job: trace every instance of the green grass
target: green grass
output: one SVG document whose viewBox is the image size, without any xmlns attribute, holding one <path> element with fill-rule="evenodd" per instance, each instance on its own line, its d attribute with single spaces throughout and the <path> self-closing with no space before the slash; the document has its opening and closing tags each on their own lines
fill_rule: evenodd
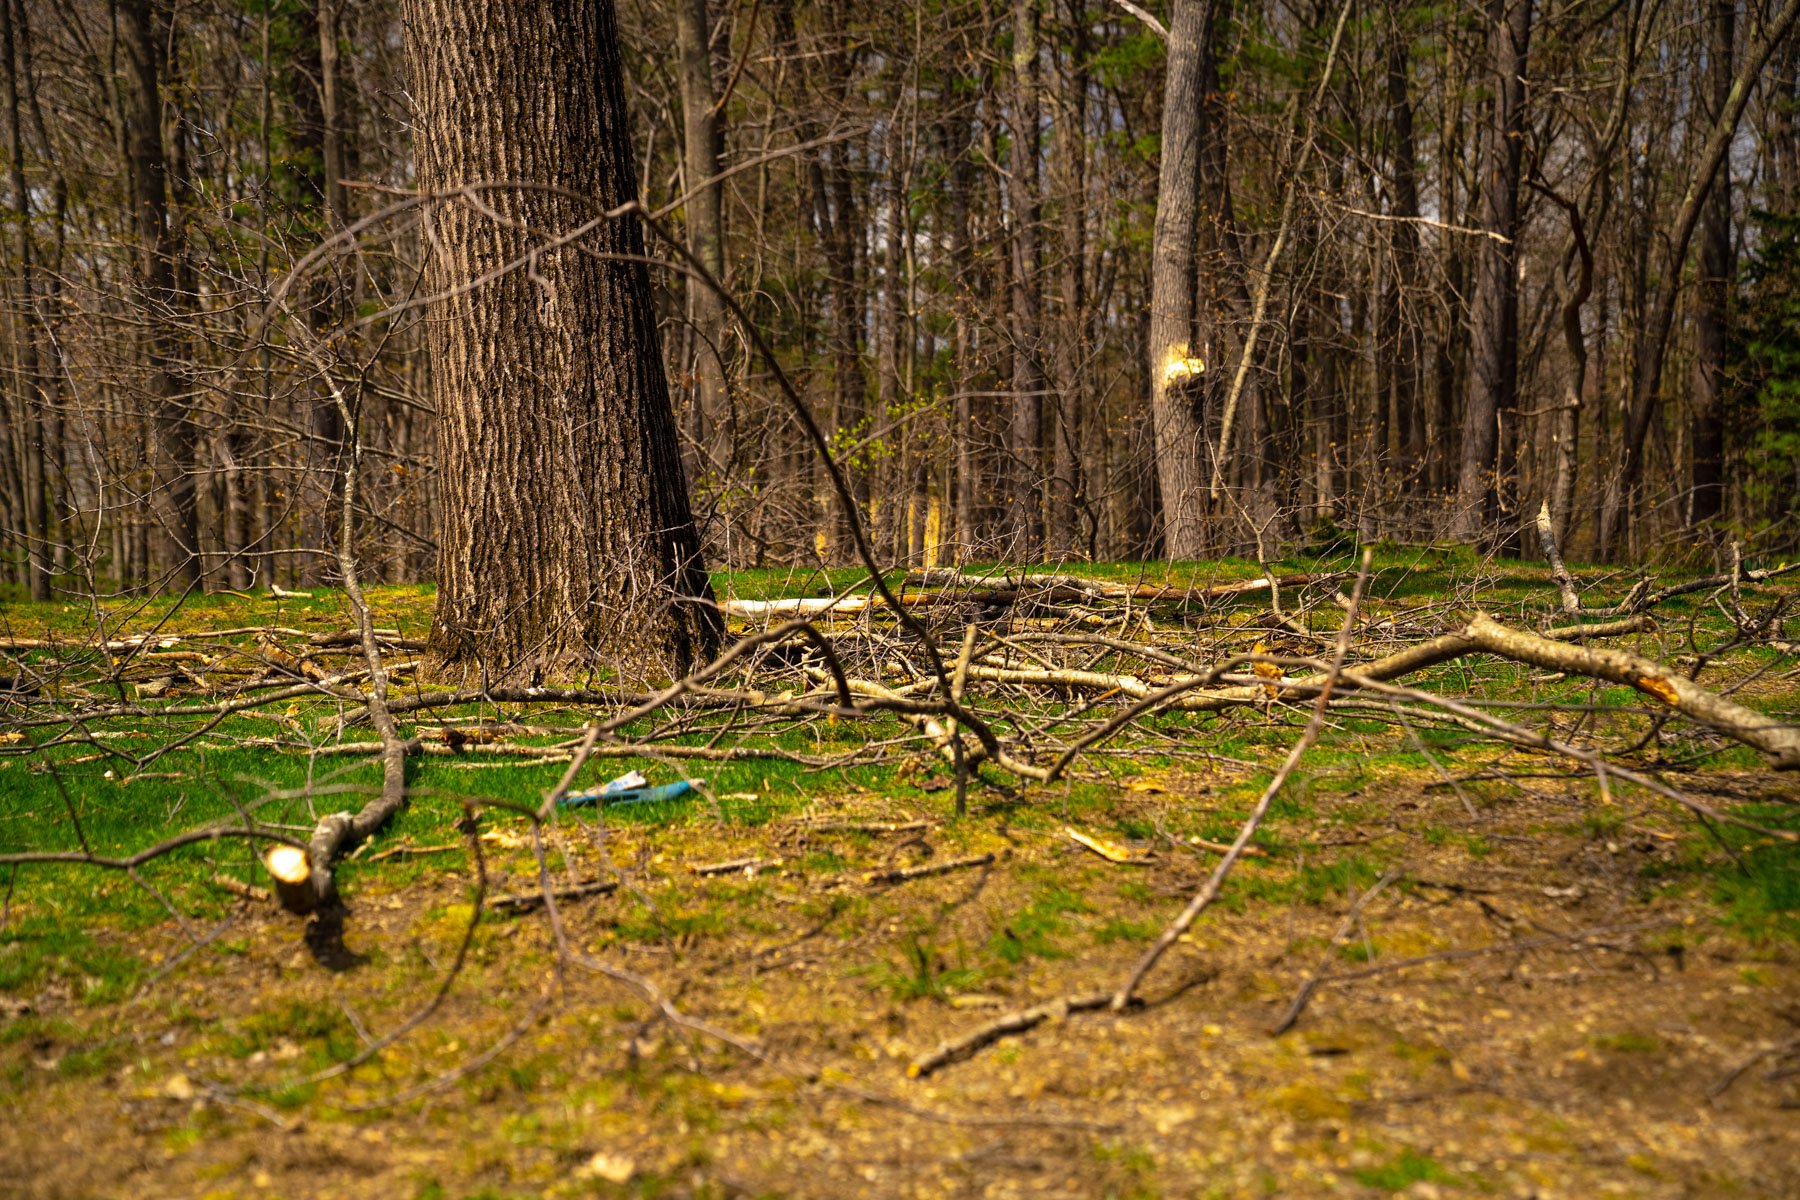
<svg viewBox="0 0 1800 1200">
<path fill-rule="evenodd" d="M 277 1048 L 284 1042 L 291 1042 L 308 1051 L 313 1065 L 320 1066 L 348 1057 L 359 1048 L 360 1042 L 348 1019 L 336 1008 L 327 1009 L 312 1003 L 291 1002 L 277 1009 L 256 1011 L 234 1023 L 221 1039 L 221 1050 L 233 1057 L 242 1059 Z"/>
<path fill-rule="evenodd" d="M 1732 864 L 1709 863 L 1715 896 L 1726 907 L 1728 923 L 1756 939 L 1800 940 L 1800 852 L 1791 845 L 1765 844 L 1766 839 L 1757 839 L 1758 843 L 1741 849 L 1742 869 Z M 1800 811 L 1791 808 L 1774 811 L 1763 810 L 1757 814 L 1768 826 L 1800 831 Z"/>
<path fill-rule="evenodd" d="M 956 992 L 970 989 L 984 979 L 985 973 L 978 967 L 961 964 L 952 965 L 947 952 L 936 947 L 921 934 L 915 932 L 904 943 L 899 960 L 882 962 L 873 966 L 853 969 L 853 973 L 866 976 L 874 988 L 884 991 L 896 1000 L 944 999 Z"/>
<path fill-rule="evenodd" d="M 1066 928 L 1065 916 L 1088 911 L 1089 906 L 1075 893 L 1060 885 L 1051 885 L 1043 888 L 1031 903 L 1001 923 L 989 939 L 989 951 L 1006 964 L 1017 965 L 1029 957 L 1052 959 L 1064 957 L 1067 953 L 1058 943 L 1057 938 Z"/>
<path fill-rule="evenodd" d="M 1401 1191 L 1417 1183 L 1452 1183 L 1456 1178 L 1429 1156 L 1407 1147 L 1388 1162 L 1377 1167 L 1361 1169 L 1354 1172 L 1355 1178 L 1365 1185 L 1392 1192 Z"/>
<path fill-rule="evenodd" d="M 20 992 L 56 979 L 63 981 L 82 1002 L 92 1005 L 112 1003 L 127 997 L 143 973 L 143 965 L 135 956 L 95 940 L 78 922 L 60 920 L 51 915 L 36 913 L 14 920 L 0 936 L 0 992 Z"/>
</svg>

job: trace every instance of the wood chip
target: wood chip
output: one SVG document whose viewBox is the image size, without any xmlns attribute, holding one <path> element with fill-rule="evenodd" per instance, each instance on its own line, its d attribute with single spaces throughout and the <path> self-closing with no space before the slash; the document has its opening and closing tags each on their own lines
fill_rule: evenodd
<svg viewBox="0 0 1800 1200">
<path fill-rule="evenodd" d="M 1147 865 L 1151 860 L 1147 857 L 1133 853 L 1129 848 L 1117 843 L 1090 835 L 1066 825 L 1063 832 L 1071 839 L 1088 850 L 1110 862 L 1123 865 Z"/>
</svg>

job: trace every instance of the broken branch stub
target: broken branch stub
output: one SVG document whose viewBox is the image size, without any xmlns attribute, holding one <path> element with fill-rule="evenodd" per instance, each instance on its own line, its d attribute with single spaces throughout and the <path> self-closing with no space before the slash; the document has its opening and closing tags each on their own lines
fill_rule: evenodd
<svg viewBox="0 0 1800 1200">
<path fill-rule="evenodd" d="M 307 915 L 318 905 L 318 895 L 314 886 L 308 853 L 298 847 L 286 845 L 275 845 L 264 853 L 262 860 L 275 885 L 274 892 L 282 907 L 297 915 Z"/>
</svg>

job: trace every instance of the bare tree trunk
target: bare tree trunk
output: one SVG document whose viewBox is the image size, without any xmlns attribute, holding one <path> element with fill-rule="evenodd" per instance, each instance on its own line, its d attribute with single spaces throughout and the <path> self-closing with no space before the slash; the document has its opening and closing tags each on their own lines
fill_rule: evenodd
<svg viewBox="0 0 1800 1200">
<path fill-rule="evenodd" d="M 318 0 L 319 61 L 320 65 L 319 92 L 321 112 L 323 195 L 325 201 L 328 229 L 340 229 L 347 219 L 348 207 L 344 178 L 346 168 L 343 132 L 344 106 L 340 95 L 339 50 L 340 31 L 338 19 L 340 8 L 348 0 Z"/>
<path fill-rule="evenodd" d="M 1594 262 L 1579 204 L 1561 197 L 1539 182 L 1537 186 L 1567 213 L 1578 262 L 1575 283 L 1564 288 L 1561 314 L 1562 332 L 1569 359 L 1562 400 L 1553 416 L 1551 480 L 1544 506 L 1548 508 L 1552 545 L 1565 545 L 1570 528 L 1575 485 L 1577 441 L 1587 373 L 1588 354 L 1582 322 L 1582 310 L 1593 291 Z"/>
<path fill-rule="evenodd" d="M 63 345 L 63 278 L 68 233 L 69 187 L 46 126 L 35 77 L 30 26 L 23 0 L 0 0 L 12 7 L 18 74 L 29 109 L 40 158 L 49 172 L 52 233 L 48 263 L 36 257 L 33 324 L 41 332 L 45 355 L 41 367 L 43 410 L 41 430 L 46 488 L 45 538 L 54 533 L 49 549 L 49 568 L 52 575 L 67 571 L 73 542 L 79 536 L 73 511 L 75 497 L 68 468 L 65 409 L 68 396 Z"/>
<path fill-rule="evenodd" d="M 1724 499 L 1722 390 L 1729 328 L 1728 303 L 1735 263 L 1731 234 L 1731 173 L 1728 161 L 1721 165 L 1701 218 L 1694 393 L 1690 413 L 1691 457 L 1689 525 L 1703 526 L 1721 515 Z M 1718 121 L 1729 103 L 1733 70 L 1736 0 L 1713 0 L 1710 6 L 1705 93 L 1701 110 L 1709 123 Z"/>
<path fill-rule="evenodd" d="M 4 99 L 10 182 L 13 195 L 14 252 L 17 277 L 12 337 L 18 358 L 16 391 L 19 398 L 21 451 L 18 457 L 26 576 L 32 600 L 49 600 L 52 562 L 50 551 L 52 506 L 49 499 L 50 471 L 44 443 L 51 401 L 40 370 L 38 333 L 35 309 L 38 291 L 32 230 L 31 199 L 25 176 L 21 94 L 12 7 L 9 0 L 0 0 L 0 57 L 4 57 L 5 86 Z"/>
<path fill-rule="evenodd" d="M 1493 535 L 1495 523 L 1506 523 L 1497 541 L 1511 547 L 1517 540 L 1515 481 L 1506 477 L 1516 419 L 1518 306 L 1517 269 L 1518 198 L 1524 138 L 1525 74 L 1535 0 L 1490 0 L 1488 9 L 1490 53 L 1494 75 L 1492 107 L 1482 159 L 1482 228 L 1494 236 L 1482 240 L 1477 250 L 1476 281 L 1470 332 L 1471 351 L 1458 477 L 1455 535 L 1470 542 Z"/>
<path fill-rule="evenodd" d="M 492 5 L 480 0 L 403 0 L 406 51 L 418 116 L 415 149 L 420 187 L 437 192 L 485 180 L 515 183 L 482 196 L 507 223 L 495 223 L 466 203 L 446 202 L 431 213 L 425 290 L 443 297 L 426 329 L 438 407 L 440 503 L 438 588 L 429 648 L 438 674 L 486 680 L 541 678 L 604 667 L 635 678 L 683 674 L 718 643 L 718 624 L 688 502 L 638 221 L 600 219 L 582 243 L 551 248 L 545 244 L 636 198 L 636 185 L 612 0 Z M 475 288 L 471 282 L 504 267 L 506 273 Z"/>
<path fill-rule="evenodd" d="M 706 183 L 719 173 L 722 142 L 711 56 L 711 15 L 708 0 L 676 0 L 675 12 L 683 122 L 683 159 L 686 183 L 686 234 L 689 251 L 719 279 L 725 279 L 723 217 L 720 186 Z M 726 325 L 723 301 L 712 289 L 691 281 L 686 289 L 688 317 L 692 329 L 694 393 L 689 423 L 700 472 L 723 468 L 730 446 L 724 360 Z"/>
<path fill-rule="evenodd" d="M 871 232 L 871 240 L 880 246 L 879 258 L 871 247 L 870 287 L 875 299 L 874 328 L 876 379 L 876 404 L 871 431 L 881 447 L 872 464 L 874 506 L 872 517 L 874 544 L 878 555 L 895 562 L 904 551 L 907 494 L 904 432 L 895 422 L 900 412 L 902 383 L 899 348 L 901 294 L 898 281 L 904 264 L 898 217 L 900 194 L 897 127 L 890 125 L 884 153 L 887 169 L 885 183 L 871 182 L 870 213 L 885 213 L 878 230 Z"/>
<path fill-rule="evenodd" d="M 1194 345 L 1196 314 L 1196 247 L 1201 179 L 1202 86 L 1212 39 L 1213 0 L 1172 0 L 1168 33 L 1168 61 L 1163 104 L 1161 158 L 1152 249 L 1148 360 L 1157 473 L 1161 496 L 1165 556 L 1175 560 L 1200 558 L 1204 548 L 1205 430 L 1200 403 L 1205 347 Z"/>
<path fill-rule="evenodd" d="M 1014 221 L 1011 326 L 1013 341 L 1012 414 L 1009 444 L 1010 475 L 1009 553 L 1026 562 L 1040 557 L 1044 541 L 1043 367 L 1041 360 L 1041 296 L 1039 230 L 1041 207 L 1038 0 L 1013 0 L 1013 74 L 1012 153 L 1009 176 L 1010 204 Z"/>
<path fill-rule="evenodd" d="M 976 480 L 975 435 L 971 392 L 975 385 L 973 300 L 968 294 L 971 284 L 968 264 L 972 255 L 969 206 L 973 169 L 969 156 L 971 140 L 969 122 L 962 113 L 953 114 L 944 126 L 943 140 L 949 161 L 950 245 L 954 280 L 953 347 L 955 397 L 952 410 L 954 458 L 951 507 L 955 537 L 952 562 L 959 564 L 966 560 L 975 539 L 974 521 Z"/>
<path fill-rule="evenodd" d="M 1393 178 L 1392 213 L 1401 219 L 1393 222 L 1389 248 L 1393 264 L 1383 310 L 1382 353 L 1389 375 L 1392 438 L 1390 444 L 1379 448 L 1390 455 L 1398 453 L 1402 477 L 1419 479 L 1425 449 L 1423 416 L 1418 407 L 1418 320 L 1409 310 L 1409 292 L 1418 275 L 1419 237 L 1416 221 L 1420 214 L 1418 193 L 1413 108 L 1410 96 L 1410 42 L 1402 28 L 1403 12 L 1397 4 L 1389 3 L 1386 39 L 1386 67 Z"/>
<path fill-rule="evenodd" d="M 1052 477 L 1047 506 L 1047 538 L 1050 555 L 1060 558 L 1077 552 L 1080 508 L 1085 498 L 1081 482 L 1081 426 L 1086 417 L 1085 365 L 1088 349 L 1084 326 L 1087 297 L 1086 107 L 1088 87 L 1087 0 L 1070 0 L 1067 19 L 1070 35 L 1058 123 L 1056 174 L 1059 180 L 1062 233 L 1060 283 L 1061 318 L 1053 349 L 1056 379 L 1050 414 Z"/>
<path fill-rule="evenodd" d="M 177 290 L 174 266 L 180 244 L 169 215 L 169 173 L 163 138 L 163 104 L 160 79 L 168 30 L 153 11 L 153 0 L 123 0 L 121 30 L 129 77 L 125 101 L 128 158 L 138 241 L 138 279 L 146 308 L 150 419 L 149 460 L 155 492 L 153 503 L 168 549 L 170 577 L 179 583 L 198 583 L 202 574 L 198 538 L 195 432 L 181 375 L 182 336 L 178 320 L 183 301 Z"/>
</svg>

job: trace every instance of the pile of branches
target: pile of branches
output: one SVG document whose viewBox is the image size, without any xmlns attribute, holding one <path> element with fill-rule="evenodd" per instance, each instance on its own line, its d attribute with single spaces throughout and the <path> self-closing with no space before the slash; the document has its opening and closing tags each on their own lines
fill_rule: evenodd
<svg viewBox="0 0 1800 1200">
<path fill-rule="evenodd" d="M 1325 709 L 1415 729 L 1446 726 L 1608 770 L 1652 789 L 1710 820 L 1733 821 L 1628 764 L 1629 750 L 1683 722 L 1698 754 L 1734 741 L 1755 748 L 1775 770 L 1800 769 L 1800 728 L 1753 711 L 1702 678 L 1735 652 L 1757 644 L 1792 654 L 1781 627 L 1791 596 L 1778 595 L 1751 614 L 1743 593 L 1792 569 L 1743 570 L 1654 590 L 1641 581 L 1616 603 L 1583 607 L 1558 563 L 1563 602 L 1506 622 L 1474 610 L 1472 592 L 1378 614 L 1346 592 L 1368 580 L 1352 572 L 1278 576 L 1178 587 L 1042 572 L 917 571 L 899 591 L 854 589 L 833 596 L 721 603 L 738 637 L 718 659 L 658 692 L 611 685 L 432 689 L 416 682 L 418 643 L 371 625 L 326 633 L 267 625 L 184 634 L 150 631 L 84 641 L 0 640 L 11 674 L 0 712 L 10 736 L 0 755 L 37 755 L 74 744 L 111 759 L 127 779 L 181 747 L 244 744 L 315 757 L 646 758 L 675 762 L 783 759 L 823 769 L 924 758 L 952 777 L 962 803 L 971 784 L 1014 790 L 1104 770 L 1103 759 L 1153 748 L 1159 755 L 1217 761 L 1197 727 L 1164 728 L 1160 714 L 1247 712 L 1263 723 L 1303 714 L 1329 691 Z M 1557 679 L 1576 675 L 1637 690 L 1644 706 L 1608 716 L 1554 714 L 1543 727 L 1517 725 L 1467 697 L 1406 686 L 1408 678 L 1458 658 L 1511 660 Z M 1671 598 L 1698 593 L 1729 618 L 1731 634 L 1703 647 L 1690 624 L 1684 668 L 1608 646 L 1616 638 L 1656 631 L 1655 611 Z M 904 728 L 870 724 L 870 738 L 837 753 L 784 748 L 784 737 L 821 720 L 864 721 L 894 713 Z M 311 732 L 284 710 L 307 698 L 334 703 L 337 719 Z M 259 717 L 270 731 L 218 740 L 231 717 Z M 132 750 L 147 721 L 172 733 L 146 752 Z M 1611 751 L 1596 734 L 1610 723 L 1620 727 Z M 1586 729 L 1580 738 L 1558 735 L 1558 721 Z M 254 822 L 233 827 L 256 838 Z"/>
<path fill-rule="evenodd" d="M 308 832 L 262 820 L 248 801 L 229 819 L 178 832 L 133 855 L 107 856 L 85 849 L 0 853 L 0 866 L 80 862 L 132 874 L 155 858 L 209 839 L 245 839 L 262 850 L 282 903 L 297 913 L 342 912 L 333 872 L 344 853 L 387 821 L 406 798 L 405 762 L 413 757 L 568 762 L 563 778 L 537 805 L 465 801 L 467 833 L 485 806 L 528 818 L 544 892 L 516 906 L 542 909 L 559 932 L 558 903 L 580 898 L 551 888 L 540 836 L 586 764 L 600 758 L 650 759 L 677 765 L 764 757 L 829 769 L 888 762 L 938 775 L 963 811 L 972 792 L 998 791 L 1016 800 L 1068 778 L 1111 779 L 1110 758 L 1144 753 L 1217 762 L 1210 730 L 1218 722 L 1290 723 L 1297 733 L 1287 754 L 1204 885 L 1115 990 L 1052 1000 L 997 1019 L 912 1064 L 921 1075 L 1062 1012 L 1132 1006 L 1146 974 L 1216 897 L 1301 757 L 1340 716 L 1386 722 L 1405 732 L 1451 728 L 1646 788 L 1713 828 L 1729 822 L 1790 842 L 1794 837 L 1693 799 L 1668 779 L 1671 747 L 1697 762 L 1731 745 L 1751 746 L 1773 770 L 1800 770 L 1800 726 L 1764 715 L 1733 697 L 1754 677 L 1789 670 L 1796 648 L 1783 629 L 1794 595 L 1771 585 L 1793 568 L 1744 569 L 1657 590 L 1641 581 L 1614 603 L 1590 604 L 1554 557 L 1555 594 L 1500 615 L 1481 611 L 1473 585 L 1425 604 L 1383 603 L 1365 557 L 1361 569 L 1177 587 L 1038 572 L 918 571 L 896 591 L 873 575 L 867 589 L 790 600 L 721 602 L 735 638 L 716 660 L 658 691 L 615 685 L 436 689 L 420 684 L 406 655 L 419 645 L 374 624 L 349 562 L 344 563 L 356 628 L 320 634 L 274 625 L 177 635 L 155 628 L 126 638 L 100 631 L 86 643 L 17 639 L 1 643 L 12 677 L 0 700 L 5 756 L 107 755 L 128 778 L 182 747 L 252 742 L 273 752 L 381 760 L 384 785 L 360 810 L 328 813 Z M 1636 705 L 1495 706 L 1430 670 L 1456 660 L 1516 663 L 1544 684 L 1580 678 L 1635 690 Z M 651 982 L 574 949 L 557 933 L 564 960 L 625 982 L 670 1018 L 763 1056 L 754 1043 L 683 1016 Z M 1657 623 L 1668 600 L 1694 595 L 1725 618 L 1723 635 Z M 826 721 L 868 733 L 845 749 L 802 751 L 783 744 Z M 1619 647 L 1621 638 L 1685 636 L 1684 654 L 1671 661 Z M 309 729 L 288 710 L 303 698 L 330 703 L 335 718 Z M 232 718 L 266 722 L 268 733 L 219 741 Z M 147 726 L 169 731 L 150 751 L 133 750 Z"/>
</svg>

